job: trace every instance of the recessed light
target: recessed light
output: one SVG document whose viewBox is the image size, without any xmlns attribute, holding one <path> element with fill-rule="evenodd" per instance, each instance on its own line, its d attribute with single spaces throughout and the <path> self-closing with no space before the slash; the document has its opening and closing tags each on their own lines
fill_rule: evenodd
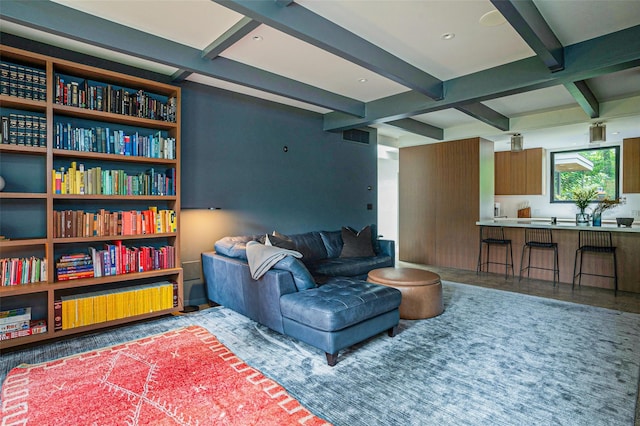
<svg viewBox="0 0 640 426">
<path fill-rule="evenodd" d="M 368 79 L 364 78 L 360 78 L 359 77 L 358 82 L 363 83 L 369 82 L 368 81 Z"/>
<path fill-rule="evenodd" d="M 616 132 L 612 132 L 612 135 L 617 135 L 621 133 L 618 131 L 614 131 Z"/>
<path fill-rule="evenodd" d="M 489 27 L 493 27 L 501 25 L 507 22 L 502 14 L 497 10 L 493 10 L 486 13 L 479 19 L 479 23 L 484 26 Z"/>
<path fill-rule="evenodd" d="M 441 35 L 441 38 L 444 40 L 450 40 L 454 38 L 456 34 L 449 32 Z"/>
<path fill-rule="evenodd" d="M 263 39 L 263 37 L 259 35 L 256 35 L 252 37 L 253 41 L 262 41 Z"/>
</svg>

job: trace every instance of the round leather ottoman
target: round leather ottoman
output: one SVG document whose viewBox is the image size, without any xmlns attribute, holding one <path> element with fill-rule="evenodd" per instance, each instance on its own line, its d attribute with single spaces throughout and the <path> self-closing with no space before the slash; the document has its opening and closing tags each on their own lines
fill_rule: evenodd
<svg viewBox="0 0 640 426">
<path fill-rule="evenodd" d="M 399 308 L 401 319 L 421 319 L 434 317 L 440 315 L 444 310 L 442 295 L 442 287 L 439 275 L 432 272 L 420 269 L 408 268 L 394 268 L 391 267 L 372 270 L 368 274 L 367 281 L 374 283 L 392 287 L 401 291 L 402 295 L 402 301 Z"/>
</svg>

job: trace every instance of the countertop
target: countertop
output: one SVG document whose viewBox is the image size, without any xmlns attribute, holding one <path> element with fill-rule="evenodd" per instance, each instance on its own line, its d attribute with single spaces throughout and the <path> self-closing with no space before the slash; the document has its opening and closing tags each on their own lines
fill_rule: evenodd
<svg viewBox="0 0 640 426">
<path fill-rule="evenodd" d="M 603 220 L 602 226 L 577 226 L 574 220 L 557 218 L 557 224 L 552 225 L 550 218 L 496 218 L 494 219 L 478 221 L 475 225 L 492 226 L 517 227 L 524 228 L 547 228 L 563 230 L 581 230 L 602 231 L 621 232 L 640 233 L 640 226 L 636 221 L 631 227 L 617 226 L 615 219 L 610 222 Z"/>
</svg>

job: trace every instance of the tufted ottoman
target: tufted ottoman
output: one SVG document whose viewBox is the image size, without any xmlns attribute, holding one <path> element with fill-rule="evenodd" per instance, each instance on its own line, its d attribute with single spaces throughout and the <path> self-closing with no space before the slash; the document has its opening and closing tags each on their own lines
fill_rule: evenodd
<svg viewBox="0 0 640 426">
<path fill-rule="evenodd" d="M 367 281 L 395 288 L 401 291 L 402 295 L 402 301 L 400 307 L 400 317 L 403 319 L 419 319 L 430 318 L 441 314 L 444 310 L 442 295 L 442 287 L 439 275 L 432 272 L 420 269 L 408 268 L 381 268 L 370 271 L 368 275 Z"/>
<path fill-rule="evenodd" d="M 280 299 L 280 307 L 283 318 L 284 333 L 325 351 L 328 364 L 332 366 L 336 364 L 338 351 L 386 330 L 391 337 L 395 335 L 399 319 L 398 307 L 402 296 L 399 290 L 355 279 L 339 277 L 331 279 L 325 284 L 313 289 L 282 295 Z"/>
</svg>

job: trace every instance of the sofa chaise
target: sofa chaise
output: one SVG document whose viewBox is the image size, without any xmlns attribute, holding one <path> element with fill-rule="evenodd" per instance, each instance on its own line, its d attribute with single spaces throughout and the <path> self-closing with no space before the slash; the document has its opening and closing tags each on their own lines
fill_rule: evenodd
<svg viewBox="0 0 640 426">
<path fill-rule="evenodd" d="M 373 239 L 367 232 L 356 233 L 344 227 L 341 231 L 319 231 L 287 236 L 277 235 L 258 235 L 223 238 L 215 243 L 215 251 L 202 253 L 203 270 L 209 300 L 234 310 L 276 331 L 307 343 L 324 351 L 329 365 L 336 365 L 339 351 L 384 331 L 393 337 L 398 329 L 401 294 L 397 289 L 366 282 L 366 275 L 372 269 L 394 266 L 394 241 Z M 294 250 L 302 254 L 301 258 L 286 256 L 277 262 L 258 279 L 254 279 L 247 258 L 247 246 L 268 239 L 284 249 Z"/>
</svg>

